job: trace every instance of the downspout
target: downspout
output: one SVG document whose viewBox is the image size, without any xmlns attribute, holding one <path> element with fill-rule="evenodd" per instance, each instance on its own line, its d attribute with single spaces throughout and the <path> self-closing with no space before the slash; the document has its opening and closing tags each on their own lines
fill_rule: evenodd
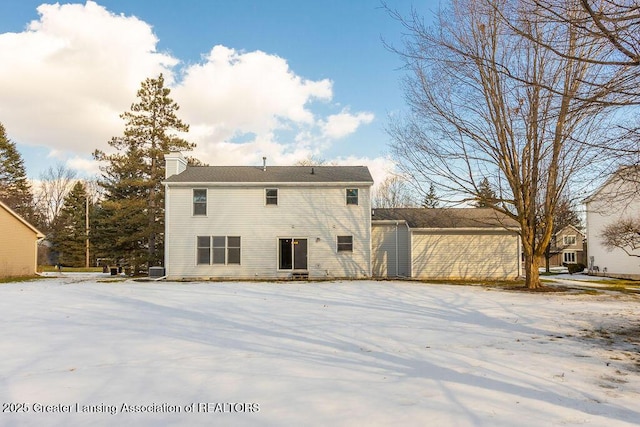
<svg viewBox="0 0 640 427">
<path fill-rule="evenodd" d="M 522 277 L 522 251 L 521 234 L 517 232 L 517 249 L 518 269 L 518 277 Z"/>
<path fill-rule="evenodd" d="M 399 272 L 398 267 L 399 269 L 398 252 L 398 221 L 396 221 L 395 224 L 395 273 L 395 277 L 399 277 Z"/>
</svg>

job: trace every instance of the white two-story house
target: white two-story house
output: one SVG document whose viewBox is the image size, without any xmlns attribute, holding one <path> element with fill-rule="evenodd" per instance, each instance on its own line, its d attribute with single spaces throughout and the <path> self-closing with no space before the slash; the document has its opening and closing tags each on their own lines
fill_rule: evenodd
<svg viewBox="0 0 640 427">
<path fill-rule="evenodd" d="M 296 277 L 323 278 L 354 278 L 371 276 L 371 215 L 370 193 L 373 180 L 367 167 L 361 166 L 233 166 L 212 166 L 190 167 L 181 153 L 166 154 L 165 205 L 165 273 L 168 279 L 191 278 L 240 279 L 282 279 Z"/>
<path fill-rule="evenodd" d="M 613 248 L 605 246 L 602 234 L 607 227 L 621 221 L 640 218 L 640 166 L 634 166 L 622 167 L 614 173 L 590 196 L 585 201 L 586 209 L 588 266 L 591 271 L 598 271 L 606 276 L 636 279 L 640 279 L 640 249 L 634 246 L 633 232 L 628 236 L 620 236 L 620 246 Z M 623 245 L 626 241 L 629 245 Z"/>
</svg>

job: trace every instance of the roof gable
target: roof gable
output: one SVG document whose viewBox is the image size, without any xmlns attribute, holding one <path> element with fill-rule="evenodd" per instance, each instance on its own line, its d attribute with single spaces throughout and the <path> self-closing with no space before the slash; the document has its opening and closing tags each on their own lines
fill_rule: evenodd
<svg viewBox="0 0 640 427">
<path fill-rule="evenodd" d="M 518 223 L 513 219 L 490 208 L 394 208 L 388 209 L 372 209 L 372 220 L 401 220 L 406 221 L 410 228 L 494 228 L 498 227 L 505 228 L 519 228 Z"/>
<path fill-rule="evenodd" d="M 634 165 L 630 166 L 625 166 L 621 167 L 610 175 L 592 194 L 583 200 L 584 203 L 589 203 L 601 197 L 605 197 L 624 198 L 629 196 L 629 194 L 637 194 L 640 187 L 640 165 Z M 631 185 L 631 189 L 623 187 Z"/>
<path fill-rule="evenodd" d="M 556 236 L 561 236 L 566 235 L 569 233 L 577 234 L 581 236 L 581 239 L 585 237 L 584 233 L 582 232 L 574 226 L 570 224 L 564 227 L 558 231 L 555 235 Z"/>
<path fill-rule="evenodd" d="M 367 167 L 362 166 L 270 166 L 265 168 L 249 166 L 193 166 L 188 168 L 181 173 L 167 178 L 164 182 L 168 184 L 175 183 L 359 183 L 373 185 L 373 180 Z"/>
<path fill-rule="evenodd" d="M 8 212 L 11 216 L 15 218 L 24 225 L 34 232 L 38 238 L 42 238 L 46 236 L 18 214 L 1 201 L 0 202 L 0 208 L 1 208 Z"/>
</svg>

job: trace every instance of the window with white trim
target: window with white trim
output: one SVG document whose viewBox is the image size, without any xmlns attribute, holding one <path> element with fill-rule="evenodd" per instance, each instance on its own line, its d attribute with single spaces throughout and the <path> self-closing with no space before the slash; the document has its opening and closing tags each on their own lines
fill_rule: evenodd
<svg viewBox="0 0 640 427">
<path fill-rule="evenodd" d="M 207 216 L 207 189 L 193 189 L 193 216 Z"/>
<path fill-rule="evenodd" d="M 241 264 L 241 237 L 237 236 L 197 236 L 197 265 L 222 265 Z"/>
<path fill-rule="evenodd" d="M 353 252 L 353 236 L 337 236 L 337 252 Z"/>
<path fill-rule="evenodd" d="M 563 236 L 563 245 L 568 246 L 577 244 L 576 243 L 576 236 L 574 235 L 567 235 Z"/>
<path fill-rule="evenodd" d="M 278 189 L 265 189 L 265 204 L 268 205 L 273 205 L 277 206 L 278 204 Z"/>
<path fill-rule="evenodd" d="M 210 264 L 211 245 L 210 236 L 197 236 L 197 265 L 206 265 Z"/>
<path fill-rule="evenodd" d="M 563 252 L 563 262 L 569 264 L 575 264 L 576 262 L 576 252 Z"/>
<path fill-rule="evenodd" d="M 226 264 L 226 236 L 212 236 L 213 244 L 213 257 L 212 264 Z"/>
<path fill-rule="evenodd" d="M 349 205 L 358 205 L 358 189 L 346 189 L 346 204 Z"/>
</svg>

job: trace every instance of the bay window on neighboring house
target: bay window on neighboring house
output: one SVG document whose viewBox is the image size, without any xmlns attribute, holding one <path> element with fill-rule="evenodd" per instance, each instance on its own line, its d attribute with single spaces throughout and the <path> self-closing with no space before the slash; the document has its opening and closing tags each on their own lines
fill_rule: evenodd
<svg viewBox="0 0 640 427">
<path fill-rule="evenodd" d="M 563 263 L 571 264 L 575 264 L 576 262 L 576 252 L 574 251 L 567 251 L 563 252 Z"/>
</svg>

